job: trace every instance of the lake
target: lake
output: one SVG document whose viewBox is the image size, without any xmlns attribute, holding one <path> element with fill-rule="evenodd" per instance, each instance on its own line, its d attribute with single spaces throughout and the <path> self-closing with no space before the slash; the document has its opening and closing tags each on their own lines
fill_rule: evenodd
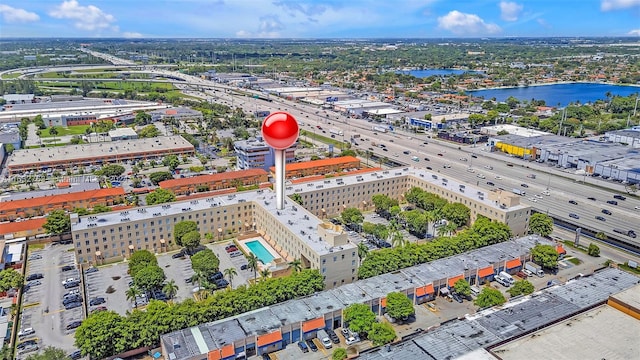
<svg viewBox="0 0 640 360">
<path fill-rule="evenodd" d="M 488 99 L 495 97 L 497 101 L 504 101 L 511 96 L 520 100 L 544 100 L 548 106 L 556 106 L 559 102 L 560 106 L 565 106 L 572 102 L 588 103 L 592 103 L 598 100 L 607 100 L 605 95 L 608 91 L 613 95 L 628 96 L 635 93 L 640 93 L 640 87 L 590 83 L 569 83 L 567 84 L 560 84 L 537 86 L 510 88 L 467 91 L 471 95 Z"/>
</svg>

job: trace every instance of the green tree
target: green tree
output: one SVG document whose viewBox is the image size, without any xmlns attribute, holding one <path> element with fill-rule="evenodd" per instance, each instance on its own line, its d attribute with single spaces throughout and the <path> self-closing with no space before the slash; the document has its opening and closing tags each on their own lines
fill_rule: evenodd
<svg viewBox="0 0 640 360">
<path fill-rule="evenodd" d="M 358 333 L 362 334 L 366 334 L 370 331 L 371 327 L 376 320 L 376 316 L 368 305 L 364 304 L 355 303 L 348 306 L 343 310 L 343 314 L 344 320 L 348 324 L 348 328 Z"/>
<path fill-rule="evenodd" d="M 100 169 L 94 172 L 95 174 L 100 176 L 115 177 L 122 175 L 126 170 L 123 166 L 115 164 L 107 164 L 109 165 L 105 165 Z"/>
<path fill-rule="evenodd" d="M 365 259 L 369 252 L 369 249 L 363 242 L 359 242 L 357 247 L 358 255 L 360 263 Z"/>
<path fill-rule="evenodd" d="M 550 235 L 553 230 L 553 219 L 549 216 L 545 214 L 539 213 L 534 213 L 531 217 L 529 223 L 529 231 L 535 234 L 538 234 L 545 237 Z"/>
<path fill-rule="evenodd" d="M 156 265 L 149 265 L 145 267 L 138 270 L 133 278 L 135 285 L 142 290 L 147 292 L 161 287 L 166 278 L 163 269 Z"/>
<path fill-rule="evenodd" d="M 143 293 L 134 285 L 125 291 L 126 300 L 134 302 L 134 308 L 137 308 L 137 297 L 139 297 Z"/>
<path fill-rule="evenodd" d="M 187 233 L 182 236 L 181 241 L 182 245 L 188 249 L 190 251 L 194 249 L 200 245 L 201 241 L 201 236 L 199 231 L 198 230 L 194 230 Z"/>
<path fill-rule="evenodd" d="M 43 353 L 33 354 L 29 355 L 25 360 L 67 360 L 68 358 L 66 352 L 62 349 L 57 348 L 50 346 L 44 348 Z"/>
<path fill-rule="evenodd" d="M 444 205 L 441 211 L 443 217 L 449 221 L 455 223 L 459 227 L 466 225 L 469 221 L 470 217 L 470 209 L 461 203 L 448 203 Z"/>
<path fill-rule="evenodd" d="M 507 301 L 504 296 L 499 290 L 492 288 L 488 287 L 484 287 L 483 289 L 474 301 L 475 305 L 481 308 L 491 307 L 492 306 L 501 305 Z"/>
<path fill-rule="evenodd" d="M 378 346 L 390 343 L 396 338 L 396 334 L 394 329 L 391 324 L 385 322 L 380 323 L 373 323 L 367 335 L 367 338 L 372 341 L 374 346 Z"/>
<path fill-rule="evenodd" d="M 335 348 L 332 355 L 332 360 L 342 360 L 347 359 L 347 352 L 345 348 L 337 347 L 339 348 Z"/>
<path fill-rule="evenodd" d="M 135 120 L 135 124 L 140 126 L 150 124 L 152 120 L 152 116 L 142 111 L 140 111 L 136 113 Z"/>
<path fill-rule="evenodd" d="M 127 348 L 122 342 L 122 340 L 114 340 L 120 338 L 130 338 L 130 333 L 125 327 L 125 319 L 113 311 L 100 311 L 92 314 L 82 322 L 81 326 L 76 329 L 75 336 L 75 346 L 81 350 L 82 354 L 87 355 L 94 359 L 102 359 L 121 352 Z"/>
<path fill-rule="evenodd" d="M 49 133 L 50 135 L 55 137 L 55 136 L 59 134 L 59 133 L 58 129 L 54 126 L 51 126 L 49 129 Z"/>
<path fill-rule="evenodd" d="M 386 301 L 387 301 L 386 312 L 392 317 L 396 319 L 404 319 L 411 315 L 415 314 L 415 310 L 411 301 L 405 294 L 398 292 L 392 292 L 387 294 Z"/>
<path fill-rule="evenodd" d="M 111 211 L 111 208 L 105 205 L 101 204 L 97 204 L 92 208 L 91 213 L 94 214 L 102 213 Z"/>
<path fill-rule="evenodd" d="M 598 246 L 596 244 L 590 243 L 590 244 L 587 251 L 588 255 L 594 257 L 599 257 L 600 255 L 600 250 Z"/>
<path fill-rule="evenodd" d="M 153 265 L 157 266 L 158 264 L 156 256 L 148 250 L 137 250 L 132 253 L 129 259 L 128 264 L 129 274 L 134 278 L 138 270 L 142 269 L 149 265 Z"/>
<path fill-rule="evenodd" d="M 537 244 L 531 251 L 532 257 L 534 262 L 546 268 L 557 268 L 557 263 L 559 256 L 558 252 L 554 246 L 550 245 Z"/>
<path fill-rule="evenodd" d="M 158 185 L 160 182 L 173 179 L 173 175 L 169 172 L 163 171 L 159 172 L 155 172 L 149 175 L 149 179 L 154 185 Z"/>
<path fill-rule="evenodd" d="M 48 234 L 55 235 L 60 235 L 70 232 L 71 228 L 70 217 L 62 210 L 56 209 L 58 210 L 52 210 L 47 217 L 45 222 L 43 228 Z"/>
<path fill-rule="evenodd" d="M 296 193 L 295 193 L 290 196 L 292 200 L 300 205 L 304 205 L 304 201 L 300 194 Z"/>
<path fill-rule="evenodd" d="M 13 144 L 9 143 L 5 143 L 4 145 L 5 147 L 5 151 L 7 154 L 11 154 L 15 150 L 15 146 Z"/>
<path fill-rule="evenodd" d="M 271 274 L 270 270 L 267 268 L 265 268 L 261 270 L 260 273 L 262 280 L 266 280 Z"/>
<path fill-rule="evenodd" d="M 4 292 L 12 289 L 16 289 L 21 287 L 24 283 L 24 276 L 12 268 L 10 268 L 0 271 L 0 292 Z"/>
<path fill-rule="evenodd" d="M 342 211 L 341 215 L 342 221 L 346 224 L 361 224 L 364 219 L 364 218 L 360 210 L 356 208 L 347 208 Z"/>
<path fill-rule="evenodd" d="M 237 274 L 236 268 L 232 267 L 224 269 L 223 273 L 229 280 L 229 284 L 232 289 L 233 287 L 233 279 Z"/>
<path fill-rule="evenodd" d="M 158 136 L 162 134 L 160 132 L 155 125 L 148 125 L 143 128 L 137 132 L 139 137 L 142 138 L 150 138 Z"/>
<path fill-rule="evenodd" d="M 460 279 L 454 283 L 454 291 L 458 294 L 465 297 L 469 297 L 471 294 L 471 288 L 468 282 L 464 279 Z"/>
<path fill-rule="evenodd" d="M 193 255 L 191 258 L 192 269 L 198 274 L 201 274 L 203 277 L 208 278 L 215 273 L 219 271 L 219 260 L 213 251 L 207 248 Z"/>
<path fill-rule="evenodd" d="M 179 159 L 177 155 L 172 154 L 164 157 L 162 162 L 164 166 L 167 166 L 171 171 L 175 171 L 180 163 Z"/>
<path fill-rule="evenodd" d="M 172 279 L 163 286 L 162 291 L 166 294 L 169 299 L 172 299 L 176 294 L 179 289 L 174 280 Z"/>
<path fill-rule="evenodd" d="M 533 284 L 526 280 L 520 280 L 515 282 L 513 286 L 508 289 L 507 292 L 513 297 L 517 296 L 521 294 L 527 295 L 532 293 L 536 290 L 535 289 Z"/>
<path fill-rule="evenodd" d="M 248 262 L 248 268 L 252 270 L 254 273 L 254 283 L 257 277 L 258 263 L 258 258 L 252 253 L 251 252 L 247 258 Z"/>
<path fill-rule="evenodd" d="M 300 272 L 302 269 L 302 263 L 300 259 L 293 259 L 295 260 L 289 263 L 289 264 L 291 268 L 292 268 L 294 272 Z"/>
<path fill-rule="evenodd" d="M 171 191 L 166 189 L 158 188 L 148 194 L 145 198 L 147 205 L 163 204 L 162 203 L 172 202 L 176 200 L 176 195 Z"/>
</svg>

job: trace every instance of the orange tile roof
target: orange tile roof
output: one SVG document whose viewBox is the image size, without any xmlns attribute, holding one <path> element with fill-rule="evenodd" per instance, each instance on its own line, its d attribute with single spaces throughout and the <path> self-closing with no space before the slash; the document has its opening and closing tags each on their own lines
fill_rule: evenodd
<svg viewBox="0 0 640 360">
<path fill-rule="evenodd" d="M 354 175 L 357 174 L 373 172 L 380 170 L 383 168 L 375 167 L 377 168 L 367 168 L 334 174 L 334 177 Z M 326 179 L 325 175 L 315 175 L 313 176 L 309 176 L 296 179 L 292 179 L 288 180 L 295 184 L 302 183 Z"/>
<path fill-rule="evenodd" d="M 464 275 L 460 275 L 455 277 L 449 278 L 448 282 L 448 286 L 451 287 L 453 287 L 457 281 L 464 278 Z"/>
<path fill-rule="evenodd" d="M 518 257 L 517 259 L 510 260 L 506 262 L 506 267 L 507 269 L 511 269 L 522 265 L 521 261 Z"/>
<path fill-rule="evenodd" d="M 243 170 L 206 175 L 202 175 L 162 181 L 159 184 L 160 187 L 165 189 L 188 185 L 196 185 L 225 180 L 229 180 L 252 176 L 268 175 L 266 171 L 262 169 L 246 169 L 248 170 Z"/>
<path fill-rule="evenodd" d="M 42 228 L 42 227 L 46 221 L 46 218 L 37 218 L 33 219 L 30 219 L 19 222 L 8 222 L 0 224 L 0 234 L 4 235 L 5 234 L 10 234 L 22 231 L 32 230 L 36 230 Z"/>
<path fill-rule="evenodd" d="M 257 337 L 257 346 L 260 347 L 267 345 L 276 343 L 277 342 L 282 340 L 282 335 L 280 331 L 280 330 L 277 331 L 263 335 Z"/>
<path fill-rule="evenodd" d="M 100 198 L 110 196 L 121 196 L 125 194 L 124 189 L 120 187 L 116 187 L 114 188 L 100 189 L 77 192 L 39 197 L 35 198 L 8 201 L 0 203 L 0 211 L 14 211 L 18 209 L 31 209 L 52 204 L 57 204 Z"/>
<path fill-rule="evenodd" d="M 307 333 L 307 332 L 323 328 L 325 327 L 325 322 L 323 317 L 320 317 L 303 323 L 302 326 L 303 333 Z"/>
<path fill-rule="evenodd" d="M 483 278 L 494 274 L 495 273 L 493 267 L 491 266 L 487 266 L 489 267 L 483 268 L 478 270 L 478 277 Z"/>
<path fill-rule="evenodd" d="M 285 171 L 290 171 L 306 169 L 326 166 L 337 165 L 343 164 L 351 162 L 359 161 L 360 160 L 352 156 L 345 156 L 341 157 L 323 159 L 302 162 L 290 163 L 285 165 Z M 270 171 L 273 172 L 275 171 L 275 167 L 270 167 Z"/>
</svg>

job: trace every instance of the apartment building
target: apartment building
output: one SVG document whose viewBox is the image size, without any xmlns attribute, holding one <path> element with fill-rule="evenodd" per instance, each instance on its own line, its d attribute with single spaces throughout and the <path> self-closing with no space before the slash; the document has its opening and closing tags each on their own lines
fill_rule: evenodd
<svg viewBox="0 0 640 360">
<path fill-rule="evenodd" d="M 180 136 L 165 136 L 152 138 L 123 140 L 119 141 L 94 143 L 41 148 L 15 150 L 7 165 L 10 174 L 14 175 L 33 170 L 54 169 L 64 170 L 77 166 L 100 165 L 130 160 L 157 159 L 169 154 L 182 155 L 192 155 L 195 151 L 194 146 L 186 140 Z"/>
<path fill-rule="evenodd" d="M 261 139 L 250 139 L 234 142 L 234 146 L 237 156 L 236 168 L 240 170 L 246 169 L 259 168 L 269 172 L 269 168 L 275 165 L 275 151 Z M 295 155 L 296 143 L 293 146 L 285 150 L 285 163 L 291 163 L 295 161 Z"/>
<path fill-rule="evenodd" d="M 285 173 L 287 179 L 318 175 L 325 175 L 352 169 L 360 169 L 360 160 L 351 156 L 343 156 L 345 157 L 330 158 L 318 160 L 286 164 L 285 169 Z M 270 167 L 270 173 L 275 177 L 275 167 Z"/>
<path fill-rule="evenodd" d="M 76 208 L 85 208 L 90 209 L 97 205 L 101 205 L 110 206 L 120 202 L 124 199 L 125 193 L 123 188 L 118 187 L 114 188 L 100 189 L 37 197 L 24 199 L 0 202 L 0 221 L 11 221 L 20 218 L 24 218 L 36 216 L 42 216 L 54 210 L 59 209 L 70 211 Z"/>
<path fill-rule="evenodd" d="M 268 173 L 262 169 L 250 169 L 206 175 L 202 175 L 184 178 L 166 180 L 159 183 L 159 186 L 164 189 L 170 190 L 177 195 L 188 195 L 197 192 L 210 191 L 230 188 L 239 185 L 245 186 L 258 185 L 268 182 Z"/>
</svg>

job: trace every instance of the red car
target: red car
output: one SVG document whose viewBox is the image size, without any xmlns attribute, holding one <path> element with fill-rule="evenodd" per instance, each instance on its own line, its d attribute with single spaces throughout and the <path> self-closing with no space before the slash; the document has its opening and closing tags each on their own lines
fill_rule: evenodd
<svg viewBox="0 0 640 360">
<path fill-rule="evenodd" d="M 525 279 L 529 276 L 525 273 L 526 272 L 520 271 L 516 273 L 517 276 L 523 279 Z"/>
</svg>

